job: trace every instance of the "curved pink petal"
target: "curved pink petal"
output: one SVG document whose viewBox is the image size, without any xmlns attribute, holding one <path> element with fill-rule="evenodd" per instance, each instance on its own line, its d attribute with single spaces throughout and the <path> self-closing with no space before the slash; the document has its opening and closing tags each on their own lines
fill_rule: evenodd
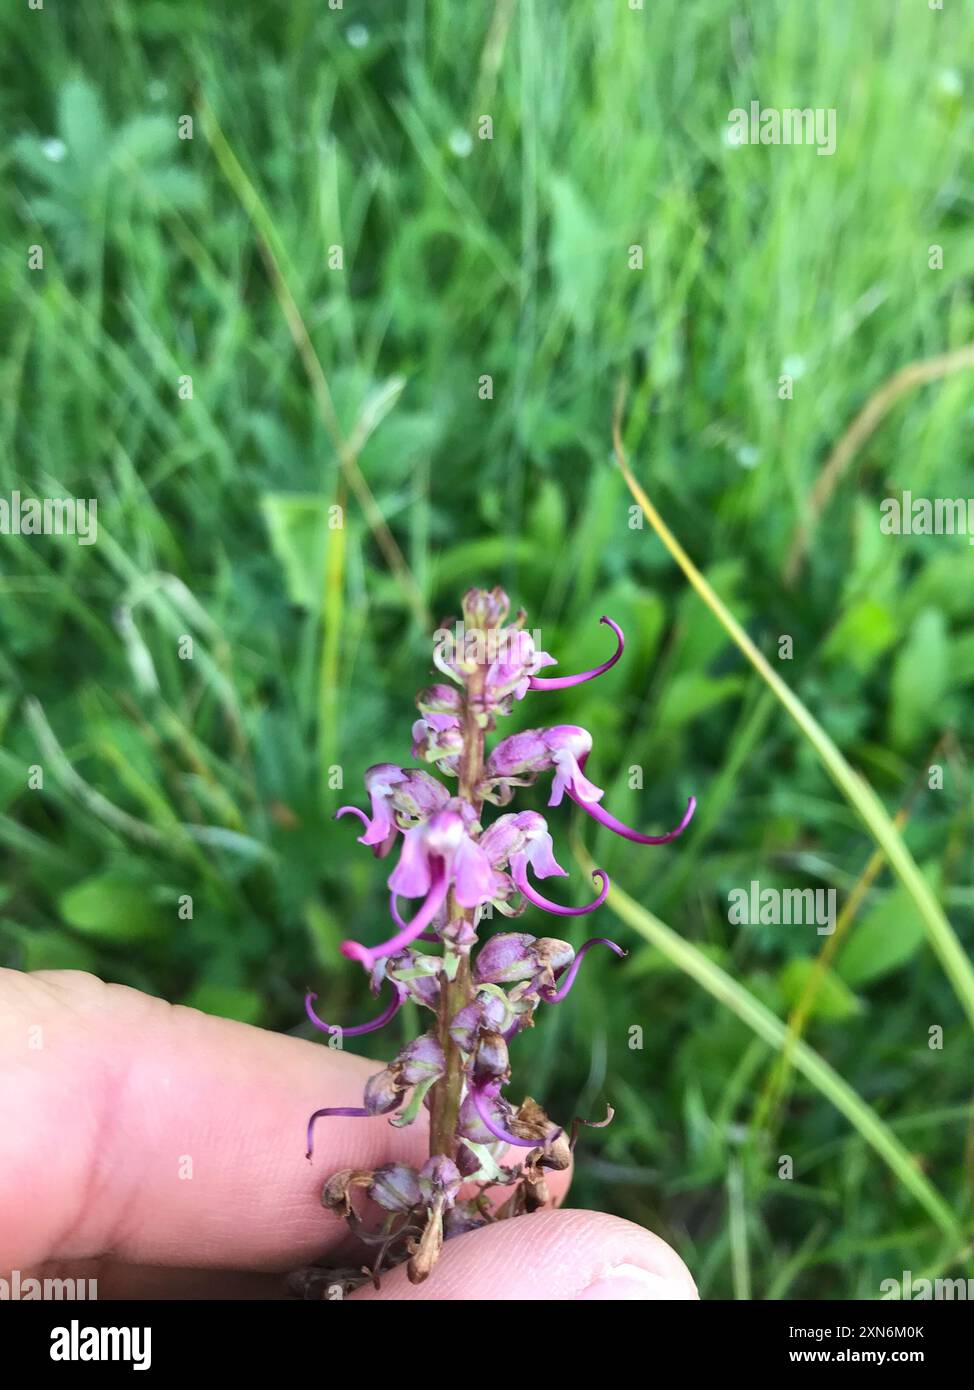
<svg viewBox="0 0 974 1390">
<path fill-rule="evenodd" d="M 405 832 L 399 860 L 388 881 L 389 888 L 394 892 L 410 898 L 424 897 L 430 892 L 431 878 L 430 864 L 426 844 L 426 824 L 419 824 Z"/>
<path fill-rule="evenodd" d="M 318 998 L 316 993 L 308 991 L 305 997 L 305 1009 L 307 1016 L 313 1025 L 322 1031 L 349 1037 L 363 1035 L 381 1028 L 396 1014 L 402 1003 L 406 992 L 393 982 L 394 986 L 394 996 L 387 1008 L 376 1018 L 364 1024 L 347 1027 L 326 1023 L 317 1016 L 312 1007 L 313 1002 Z"/>
<path fill-rule="evenodd" d="M 669 842 L 682 834 L 692 818 L 696 807 L 696 798 L 691 796 L 688 801 L 687 809 L 680 823 L 675 829 L 660 836 L 644 835 L 620 822 L 597 803 L 583 800 L 574 794 L 570 786 L 567 793 L 583 810 L 598 822 L 622 837 L 637 843 L 648 844 L 661 844 Z"/>
<path fill-rule="evenodd" d="M 556 690 L 575 686 L 588 681 L 602 674 L 616 664 L 622 655 L 625 647 L 625 639 L 621 628 L 610 618 L 603 615 L 599 621 L 611 627 L 617 639 L 617 649 L 610 658 L 599 666 L 588 671 L 571 676 L 547 677 L 529 676 L 528 686 L 530 690 Z"/>
<path fill-rule="evenodd" d="M 414 917 L 395 935 L 387 941 L 370 949 L 363 944 L 350 940 L 342 943 L 340 949 L 347 958 L 359 961 L 366 969 L 371 970 L 376 960 L 395 954 L 421 935 L 436 914 L 446 897 L 449 879 L 441 861 L 437 861 L 437 865 L 429 893 Z"/>
<path fill-rule="evenodd" d="M 495 1138 L 512 1146 L 528 1148 L 538 1148 L 552 1142 L 560 1136 L 563 1131 L 556 1127 L 544 1140 L 536 1139 L 525 1139 L 515 1135 L 506 1130 L 495 1120 L 488 1107 L 487 1101 L 494 1098 L 495 1092 L 488 1093 L 487 1089 L 472 1087 L 471 1092 L 476 1110 L 485 1126 Z"/>
<path fill-rule="evenodd" d="M 552 837 L 549 832 L 545 831 L 529 840 L 523 856 L 538 878 L 545 878 L 551 876 L 567 876 L 567 871 L 560 866 L 554 857 Z"/>
<path fill-rule="evenodd" d="M 367 832 L 372 824 L 367 814 L 357 807 L 353 805 L 345 805 L 337 809 L 334 814 L 334 819 L 339 819 L 348 814 L 352 814 L 358 817 Z"/>
<path fill-rule="evenodd" d="M 391 893 L 390 898 L 390 913 L 396 926 L 402 931 L 409 930 L 399 912 L 396 901 L 396 893 Z M 415 939 L 433 943 L 441 942 L 440 936 L 435 931 L 424 931 Z"/>
<path fill-rule="evenodd" d="M 530 883 L 527 876 L 526 862 L 523 856 L 518 855 L 512 858 L 511 865 L 512 876 L 518 889 L 528 901 L 550 913 L 562 916 L 577 916 L 586 915 L 596 910 L 604 903 L 608 893 L 610 884 L 608 876 L 602 869 L 593 870 L 593 879 L 597 876 L 601 879 L 601 887 L 597 898 L 584 907 L 565 907 L 548 899 L 537 891 Z"/>
<path fill-rule="evenodd" d="M 595 785 L 584 775 L 581 765 L 572 752 L 568 750 L 562 750 L 554 755 L 555 775 L 553 779 L 548 806 L 559 806 L 565 792 L 577 799 L 589 802 L 599 801 L 604 795 L 604 790 Z"/>
<path fill-rule="evenodd" d="M 465 908 L 473 908 L 490 901 L 493 889 L 494 871 L 487 855 L 481 846 L 465 835 L 458 845 L 453 860 L 456 900 L 459 905 Z"/>
<path fill-rule="evenodd" d="M 388 825 L 382 823 L 382 818 L 370 820 L 367 814 L 354 805 L 346 805 L 337 809 L 334 814 L 334 819 L 339 819 L 348 814 L 356 815 L 364 827 L 366 833 L 357 837 L 358 842 L 372 847 L 375 857 L 383 858 L 390 852 L 398 834 L 398 828 L 392 819 L 387 817 Z"/>
<path fill-rule="evenodd" d="M 566 997 L 574 982 L 583 959 L 589 950 L 596 944 L 602 944 L 610 948 L 617 956 L 624 957 L 628 955 L 628 951 L 606 938 L 591 938 L 580 946 L 574 960 L 558 981 L 556 990 L 540 990 L 541 997 L 548 1003 L 559 1003 Z"/>
</svg>

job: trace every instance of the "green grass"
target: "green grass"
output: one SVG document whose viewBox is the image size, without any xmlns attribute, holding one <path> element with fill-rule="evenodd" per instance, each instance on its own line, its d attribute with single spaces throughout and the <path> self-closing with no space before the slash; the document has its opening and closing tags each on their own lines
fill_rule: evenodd
<svg viewBox="0 0 974 1390">
<path fill-rule="evenodd" d="M 574 826 L 634 907 L 602 927 L 633 949 L 627 962 L 590 958 L 570 999 L 518 1046 L 514 1079 L 561 1117 L 616 1108 L 614 1125 L 581 1138 L 574 1199 L 650 1225 L 678 1245 L 709 1296 L 869 1298 L 899 1272 L 973 1274 L 970 995 L 974 557 L 964 537 L 882 537 L 878 503 L 887 494 L 970 495 L 973 370 L 907 391 L 857 452 L 821 518 L 797 584 L 781 579 L 818 475 L 858 410 L 902 366 L 974 343 L 974 21 L 956 4 L 939 13 L 911 0 L 730 3 L 457 4 L 199 5 L 168 0 L 84 7 L 4 7 L 3 218 L 0 492 L 97 497 L 99 543 L 0 536 L 0 960 L 29 968 L 73 966 L 276 1029 L 298 1029 L 305 984 L 351 1021 L 368 1007 L 358 974 L 336 951 L 345 934 L 379 940 L 385 875 L 330 813 L 359 794 L 365 766 L 407 758 L 412 692 L 429 679 L 428 629 L 471 583 L 504 583 L 567 670 L 602 658 L 608 611 L 628 632 L 627 658 L 600 682 L 518 708 L 520 723 L 572 721 L 593 729 L 592 770 L 615 814 L 649 827 L 671 823 L 691 791 L 701 799 L 696 825 L 677 845 L 647 850 Z M 838 951 L 798 1049 L 781 1106 L 762 1106 L 787 1019 L 822 939 L 811 928 L 730 925 L 726 894 L 739 885 L 835 887 L 845 901 L 883 837 L 902 886 L 880 873 Z M 619 380 L 628 382 L 624 435 L 634 474 L 696 565 L 823 732 L 841 763 L 866 780 L 879 800 L 847 802 L 800 726 L 788 718 L 632 505 L 612 452 L 611 425 Z M 727 145 L 727 112 L 750 101 L 837 109 L 837 151 Z M 910 801 L 902 841 L 887 819 Z M 44 246 L 44 270 L 27 270 L 29 246 Z M 553 814 L 556 837 L 568 848 L 569 816 Z M 193 116 L 193 140 L 176 139 L 179 116 Z M 779 399 L 780 374 L 795 375 L 793 400 Z M 943 789 L 929 789 L 930 762 L 944 765 Z"/>
</svg>

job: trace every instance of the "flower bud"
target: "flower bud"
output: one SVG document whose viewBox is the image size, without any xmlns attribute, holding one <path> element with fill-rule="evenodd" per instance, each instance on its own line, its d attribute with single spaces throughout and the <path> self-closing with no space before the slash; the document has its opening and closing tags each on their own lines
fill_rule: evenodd
<svg viewBox="0 0 974 1390">
<path fill-rule="evenodd" d="M 480 1211 L 474 1198 L 466 1201 L 456 1203 L 445 1215 L 443 1233 L 446 1240 L 458 1235 L 480 1228 L 487 1224 L 487 1220 Z"/>
<path fill-rule="evenodd" d="M 462 600 L 462 609 L 464 621 L 469 627 L 488 629 L 501 626 L 507 619 L 510 609 L 510 602 L 507 594 L 499 587 L 495 587 L 489 591 L 473 588 L 465 593 Z"/>
<path fill-rule="evenodd" d="M 369 1187 L 369 1196 L 388 1212 L 408 1212 L 421 1201 L 421 1193 L 420 1180 L 415 1170 L 404 1164 L 392 1163 L 379 1168 L 372 1174 L 372 1181 Z"/>
<path fill-rule="evenodd" d="M 535 729 L 519 732 L 504 739 L 495 746 L 488 759 L 485 771 L 485 781 L 501 778 L 533 778 L 536 774 L 553 766 L 553 756 L 545 741 L 544 731 Z"/>
<path fill-rule="evenodd" d="M 400 1080 L 397 1072 L 388 1067 L 368 1079 L 364 1090 L 363 1101 L 364 1107 L 370 1116 L 386 1114 L 396 1109 L 401 1103 L 406 1087 Z"/>
<path fill-rule="evenodd" d="M 426 1033 L 407 1045 L 398 1055 L 392 1069 L 398 1071 L 401 1086 L 408 1087 L 436 1080 L 445 1071 L 446 1063 L 442 1046 L 432 1033 Z"/>
<path fill-rule="evenodd" d="M 422 714 L 445 714 L 460 715 L 463 710 L 463 698 L 459 689 L 439 683 L 420 691 L 416 697 L 416 704 Z"/>
<path fill-rule="evenodd" d="M 452 761 L 461 755 L 464 746 L 463 729 L 455 715 L 431 713 L 415 721 L 412 727 L 412 755 L 440 765 L 445 771 L 453 771 Z"/>
<path fill-rule="evenodd" d="M 423 820 L 443 808 L 449 799 L 449 791 L 436 778 L 422 769 L 406 769 L 403 778 L 392 788 L 392 804 L 397 813 L 403 818 L 409 820 Z"/>
<path fill-rule="evenodd" d="M 465 1144 L 460 1144 L 457 1149 L 456 1164 L 462 1178 L 471 1178 L 481 1169 L 481 1161 L 475 1153 Z"/>
<path fill-rule="evenodd" d="M 479 1037 L 474 1055 L 470 1072 L 472 1083 L 477 1086 L 507 1077 L 509 1073 L 509 1056 L 506 1042 L 501 1034 L 489 1031 L 482 1031 Z"/>
<path fill-rule="evenodd" d="M 497 1143 L 496 1136 L 487 1128 L 478 1111 L 472 1091 L 469 1091 L 460 1108 L 456 1133 L 461 1137 L 478 1144 L 488 1145 Z M 509 1103 L 500 1096 L 485 1098 L 481 1101 L 499 1126 L 505 1126 L 513 1113 L 513 1109 Z"/>
<path fill-rule="evenodd" d="M 501 933 L 490 938 L 479 951 L 474 968 L 474 975 L 477 983 L 508 983 L 529 978 L 535 973 L 536 967 L 533 953 L 536 937 L 523 933 Z"/>
<path fill-rule="evenodd" d="M 352 1212 L 350 1193 L 356 1187 L 366 1187 L 372 1182 L 373 1174 L 368 1170 L 345 1169 L 335 1173 L 324 1184 L 321 1195 L 321 1202 L 324 1207 L 343 1217 L 349 1217 Z"/>
<path fill-rule="evenodd" d="M 437 1155 L 430 1158 L 419 1172 L 419 1187 L 422 1200 L 430 1204 L 438 1197 L 442 1198 L 444 1209 L 448 1209 L 453 1206 L 462 1183 L 461 1175 L 455 1163 L 443 1155 Z"/>
</svg>

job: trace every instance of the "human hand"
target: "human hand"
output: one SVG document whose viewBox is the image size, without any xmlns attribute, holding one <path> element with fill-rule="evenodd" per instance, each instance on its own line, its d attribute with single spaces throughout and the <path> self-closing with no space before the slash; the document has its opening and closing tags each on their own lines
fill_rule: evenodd
<svg viewBox="0 0 974 1390">
<path fill-rule="evenodd" d="M 0 969 L 0 1277 L 97 1278 L 99 1298 L 273 1298 L 284 1294 L 283 1273 L 335 1253 L 336 1263 L 350 1262 L 345 1224 L 318 1204 L 321 1185 L 339 1167 L 372 1168 L 395 1160 L 421 1166 L 426 1157 L 424 1120 L 398 1131 L 383 1118 L 334 1120 L 319 1129 L 313 1165 L 303 1157 L 307 1114 L 321 1106 L 356 1104 L 375 1063 L 330 1048 L 210 1016 L 72 971 L 27 974 Z M 357 1300 L 454 1300 L 695 1299 L 698 1293 L 683 1262 L 662 1240 L 630 1222 L 593 1211 L 548 1210 L 491 1225 L 448 1241 L 433 1276 L 422 1286 L 409 1285 L 403 1266 L 383 1274 L 379 1291 L 367 1285 L 349 1296 Z M 560 1204 L 571 1173 L 550 1173 L 548 1184 Z"/>
</svg>

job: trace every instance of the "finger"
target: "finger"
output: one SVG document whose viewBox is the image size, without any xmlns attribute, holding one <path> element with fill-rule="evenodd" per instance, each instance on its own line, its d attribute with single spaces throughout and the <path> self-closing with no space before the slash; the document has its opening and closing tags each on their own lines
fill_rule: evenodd
<svg viewBox="0 0 974 1390">
<path fill-rule="evenodd" d="M 601 1213 L 575 1210 L 543 1212 L 502 1221 L 446 1242 L 439 1261 L 425 1284 L 411 1286 L 401 1265 L 382 1277 L 380 1290 L 364 1287 L 350 1296 L 360 1300 L 456 1301 L 461 1300 L 687 1300 L 699 1298 L 694 1282 L 680 1257 L 661 1239 L 633 1223 Z"/>
<path fill-rule="evenodd" d="M 0 970 L 0 1258 L 0 1266 L 27 1268 L 52 1258 L 70 1262 L 107 1253 L 127 1264 L 286 1270 L 313 1261 L 346 1242 L 345 1225 L 319 1205 L 321 1182 L 339 1167 L 373 1168 L 391 1160 L 421 1165 L 427 1153 L 426 1115 L 406 1130 L 394 1129 L 386 1119 L 325 1119 L 316 1126 L 314 1163 L 304 1159 L 307 1116 L 322 1106 L 360 1105 L 364 1082 L 379 1065 L 334 1049 L 201 1014 L 77 972 L 44 972 L 31 976 Z"/>
<path fill-rule="evenodd" d="M 29 1279 L 37 1279 L 43 1291 L 45 1280 L 53 1281 L 46 1286 L 60 1298 L 106 1301 L 119 1300 L 155 1301 L 160 1300 L 216 1300 L 251 1301 L 284 1300 L 291 1296 L 285 1275 L 279 1273 L 132 1265 L 104 1257 L 82 1261 L 53 1262 L 19 1273 L 20 1297 L 25 1298 Z"/>
</svg>

